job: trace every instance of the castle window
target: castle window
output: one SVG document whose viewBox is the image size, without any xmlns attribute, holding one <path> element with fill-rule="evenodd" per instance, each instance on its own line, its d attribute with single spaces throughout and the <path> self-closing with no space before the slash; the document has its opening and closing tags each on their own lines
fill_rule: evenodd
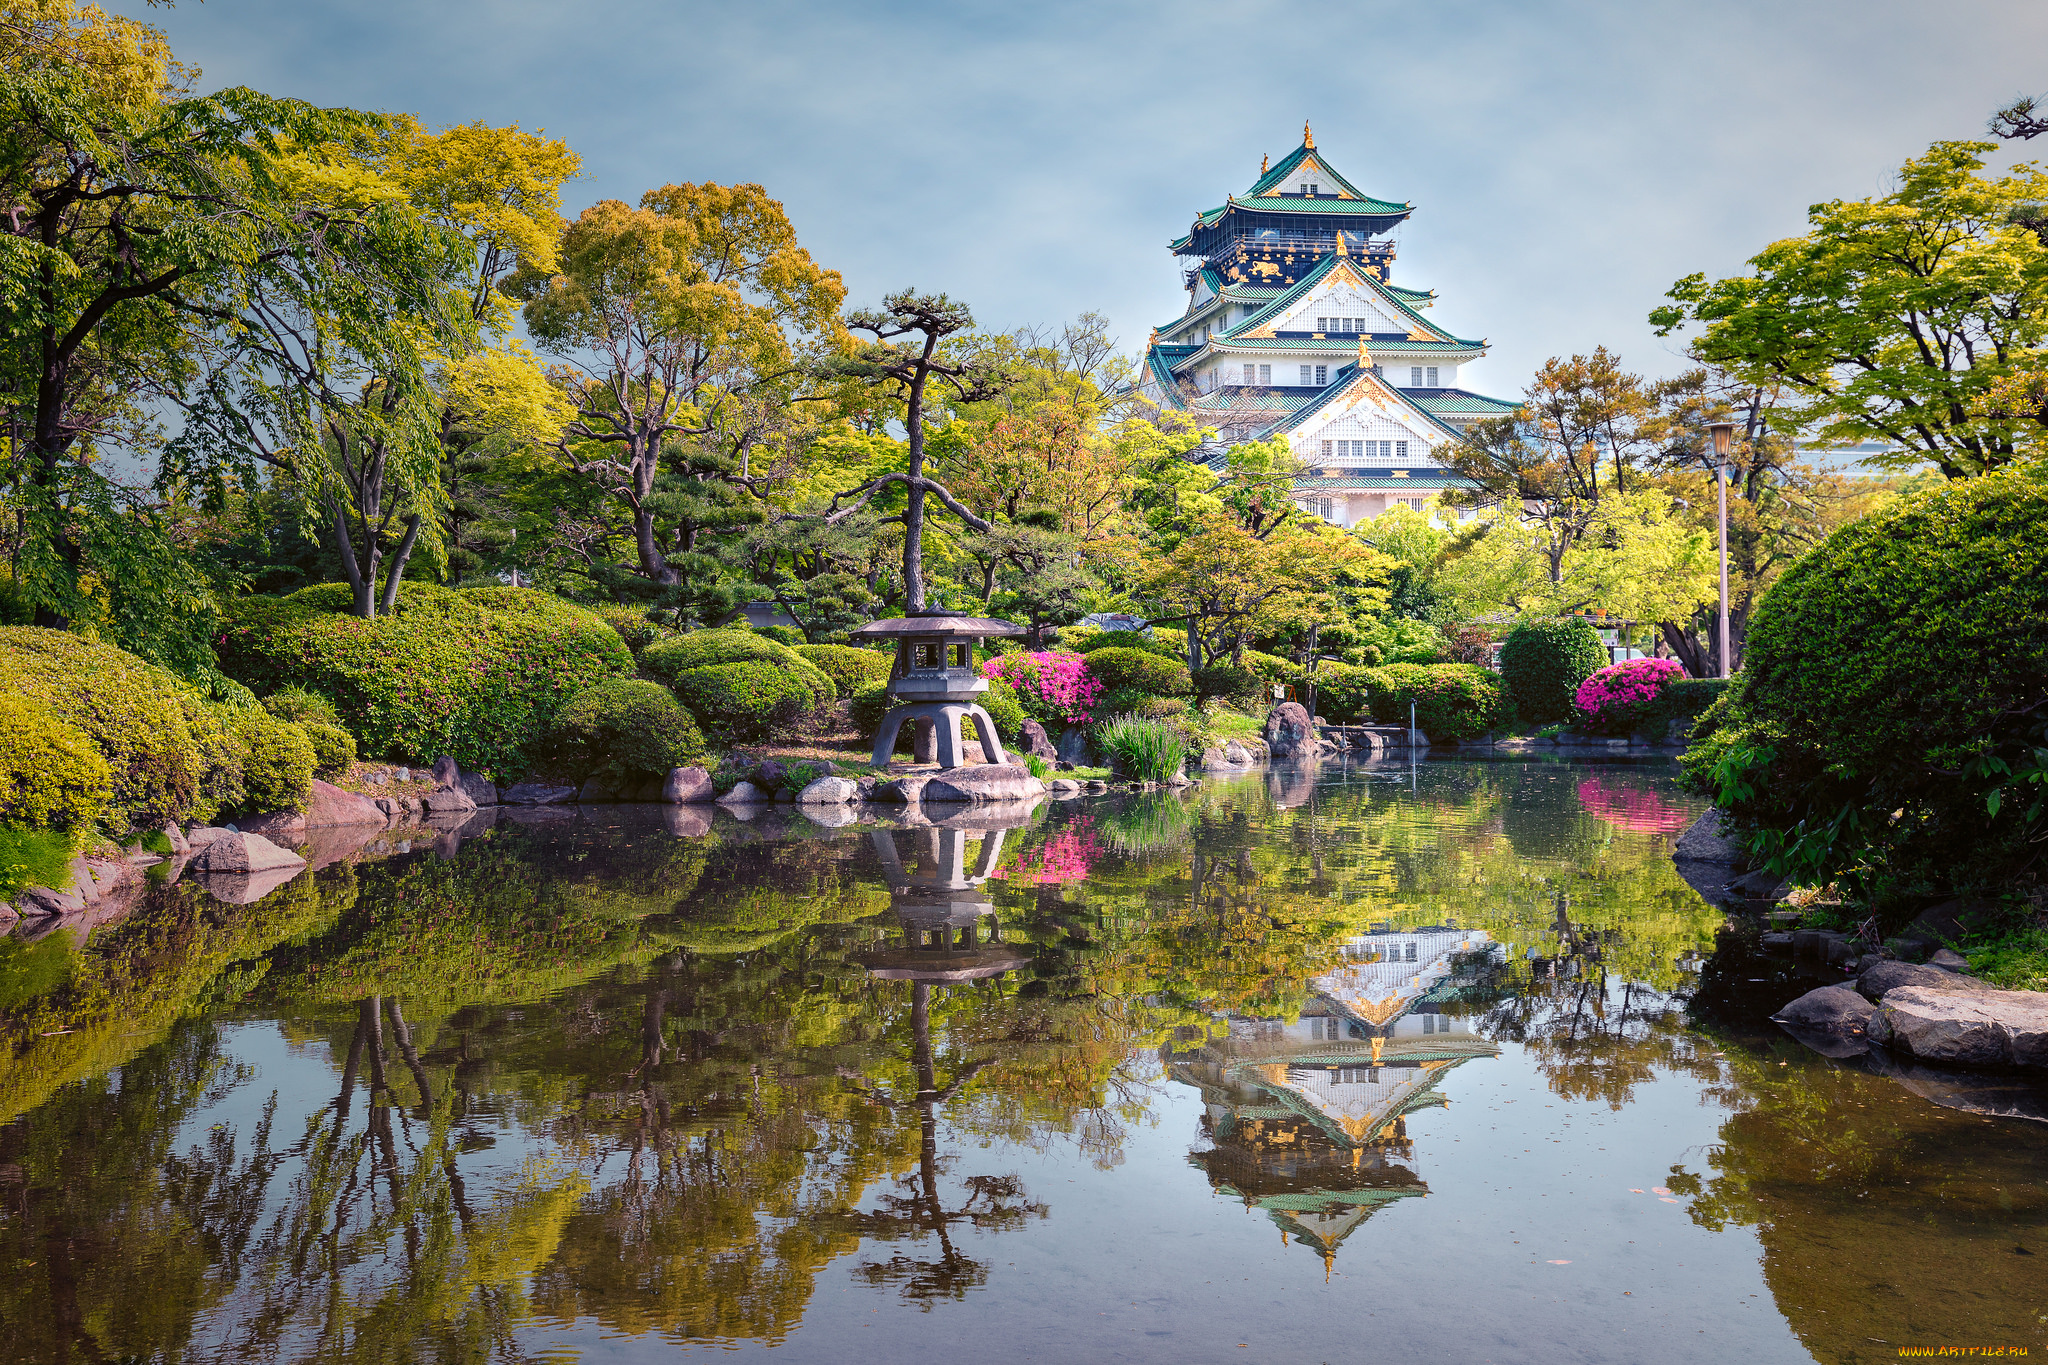
<svg viewBox="0 0 2048 1365">
<path fill-rule="evenodd" d="M 1399 441 L 1395 443 L 1395 457 L 1404 460 L 1408 457 L 1409 447 L 1409 443 L 1405 441 Z"/>
<path fill-rule="evenodd" d="M 1317 386 L 1322 386 L 1327 384 L 1327 366 L 1321 365 L 1315 366 L 1314 381 Z"/>
<path fill-rule="evenodd" d="M 1426 385 L 1430 387 L 1435 387 L 1439 386 L 1439 371 L 1437 367 L 1428 367 L 1426 370 Z"/>
<path fill-rule="evenodd" d="M 1313 366 L 1303 365 L 1299 367 L 1299 385 L 1304 386 L 1310 386 L 1312 382 Z"/>
<path fill-rule="evenodd" d="M 1332 453 L 1332 442 L 1326 440 L 1322 442 L 1322 454 L 1326 459 L 1330 457 Z M 1339 454 L 1343 454 L 1341 447 L 1347 443 L 1336 443 L 1340 446 Z"/>
<path fill-rule="evenodd" d="M 1421 387 L 1423 384 L 1423 366 L 1411 367 L 1410 387 Z"/>
<path fill-rule="evenodd" d="M 1326 317 L 1318 316 L 1315 322 L 1315 330 L 1319 332 L 1325 332 L 1332 330 L 1329 325 L 1330 320 Z"/>
<path fill-rule="evenodd" d="M 1270 385 L 1272 381 L 1270 365 L 1258 365 L 1259 377 L 1258 382 L 1262 385 Z"/>
</svg>

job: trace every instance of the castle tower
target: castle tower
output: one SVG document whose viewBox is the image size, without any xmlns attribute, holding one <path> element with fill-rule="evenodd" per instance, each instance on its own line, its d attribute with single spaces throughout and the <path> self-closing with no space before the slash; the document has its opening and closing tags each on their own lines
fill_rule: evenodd
<svg viewBox="0 0 2048 1365">
<path fill-rule="evenodd" d="M 1414 212 L 1414 205 L 1372 198 L 1333 168 L 1305 124 L 1301 146 L 1264 170 L 1244 193 L 1196 216 L 1187 233 L 1168 245 L 1184 263 L 1187 311 L 1155 332 L 1138 383 L 1148 398 L 1216 429 L 1224 446 L 1284 434 L 1306 467 L 1295 492 L 1307 509 L 1341 526 L 1355 524 L 1403 502 L 1418 507 L 1436 493 L 1465 482 L 1441 467 L 1434 454 L 1475 421 L 1514 410 L 1515 404 L 1458 387 L 1459 368 L 1485 355 L 1485 341 L 1457 337 L 1423 317 L 1436 294 L 1393 283 L 1397 231 Z"/>
</svg>

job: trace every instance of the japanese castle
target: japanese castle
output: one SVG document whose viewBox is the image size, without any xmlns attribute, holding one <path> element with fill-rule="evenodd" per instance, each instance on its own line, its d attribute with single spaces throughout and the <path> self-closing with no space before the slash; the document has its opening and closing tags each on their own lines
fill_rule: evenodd
<svg viewBox="0 0 2048 1365">
<path fill-rule="evenodd" d="M 1403 502 L 1419 510 L 1434 493 L 1470 482 L 1442 468 L 1433 455 L 1476 421 L 1515 410 L 1516 404 L 1459 388 L 1458 367 L 1485 355 L 1485 342 L 1455 336 L 1424 318 L 1435 293 L 1393 284 L 1394 232 L 1413 212 L 1413 204 L 1379 200 L 1357 189 L 1322 157 L 1306 124 L 1300 147 L 1263 171 L 1244 195 L 1201 213 L 1169 249 L 1184 260 L 1188 303 L 1184 316 L 1154 331 L 1138 386 L 1150 400 L 1216 429 L 1223 446 L 1285 434 L 1304 467 L 1295 489 L 1306 509 L 1338 525 L 1354 525 Z"/>
</svg>

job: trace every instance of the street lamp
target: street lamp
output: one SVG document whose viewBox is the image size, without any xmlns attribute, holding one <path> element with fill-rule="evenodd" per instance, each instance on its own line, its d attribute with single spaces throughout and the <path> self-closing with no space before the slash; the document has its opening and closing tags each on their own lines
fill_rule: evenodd
<svg viewBox="0 0 2048 1365">
<path fill-rule="evenodd" d="M 1728 549 L 1727 486 L 1728 464 L 1735 426 L 1733 422 L 1721 421 L 1708 424 L 1713 446 L 1718 496 L 1719 590 L 1718 643 L 1720 678 L 1727 679 L 1731 674 L 1728 607 Z"/>
</svg>

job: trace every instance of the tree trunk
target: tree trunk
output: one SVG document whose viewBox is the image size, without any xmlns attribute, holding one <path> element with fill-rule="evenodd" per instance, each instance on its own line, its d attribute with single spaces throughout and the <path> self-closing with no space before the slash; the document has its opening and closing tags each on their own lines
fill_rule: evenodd
<svg viewBox="0 0 2048 1365">
<path fill-rule="evenodd" d="M 414 512 L 406 520 L 406 530 L 390 561 L 380 605 L 383 614 L 390 615 L 395 611 L 399 588 L 408 560 L 416 545 L 422 525 L 422 515 Z"/>
<path fill-rule="evenodd" d="M 345 578 L 350 585 L 352 597 L 352 614 L 364 619 L 374 619 L 376 614 L 376 584 L 377 552 L 373 540 L 366 550 L 368 565 L 363 565 L 357 558 L 345 508 L 337 498 L 330 495 L 329 505 L 337 547 Z"/>
</svg>

